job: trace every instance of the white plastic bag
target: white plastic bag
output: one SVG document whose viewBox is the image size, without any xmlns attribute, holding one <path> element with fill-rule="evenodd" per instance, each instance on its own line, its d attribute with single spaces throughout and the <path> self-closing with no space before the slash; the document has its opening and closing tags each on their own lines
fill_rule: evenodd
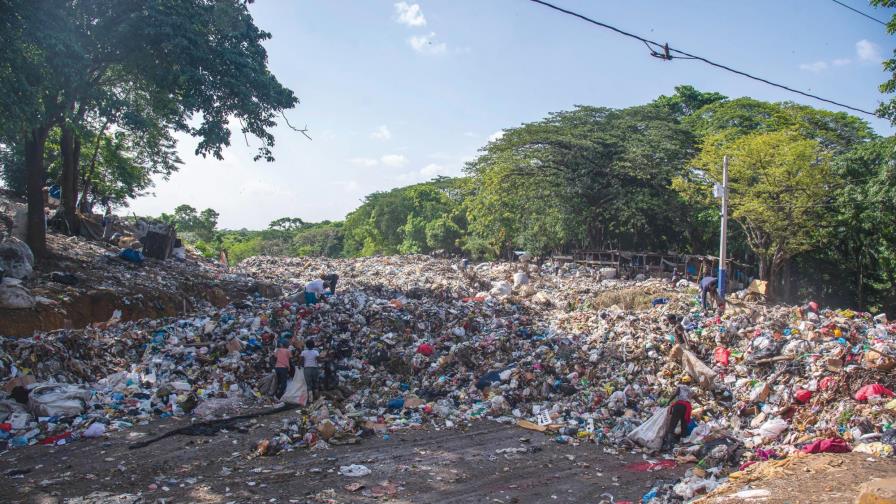
<svg viewBox="0 0 896 504">
<path fill-rule="evenodd" d="M 773 419 L 766 422 L 759 428 L 759 433 L 765 440 L 773 440 L 780 436 L 788 427 L 787 421 L 779 418 Z"/>
<path fill-rule="evenodd" d="M 492 288 L 489 292 L 490 295 L 496 297 L 502 297 L 509 296 L 512 291 L 511 284 L 506 281 L 499 281 L 494 283 L 493 281 Z"/>
<path fill-rule="evenodd" d="M 308 393 L 306 383 L 304 378 L 304 374 L 301 369 L 296 369 L 295 376 L 287 382 L 287 386 L 283 395 L 280 400 L 288 404 L 294 404 L 304 406 L 308 400 Z"/>
<path fill-rule="evenodd" d="M 340 466 L 339 473 L 344 476 L 355 477 L 361 477 L 366 476 L 371 474 L 371 470 L 367 467 L 363 465 L 357 464 L 353 464 L 348 466 Z"/>
<path fill-rule="evenodd" d="M 32 390 L 29 397 L 28 408 L 35 417 L 48 416 L 74 416 L 82 414 L 86 408 L 86 401 L 90 400 L 93 394 L 91 390 L 74 385 L 66 384 L 41 385 Z"/>
<path fill-rule="evenodd" d="M 670 416 L 670 412 L 668 407 L 658 407 L 650 418 L 633 431 L 627 436 L 629 440 L 641 446 L 658 451 L 662 446 L 663 440 L 667 430 Z"/>
<path fill-rule="evenodd" d="M 32 308 L 35 304 L 35 299 L 26 288 L 19 284 L 11 282 L 12 278 L 3 281 L 0 285 L 0 308 L 13 309 L 25 309 Z"/>
<path fill-rule="evenodd" d="M 95 438 L 103 436 L 106 432 L 106 426 L 101 423 L 97 422 L 92 424 L 84 431 L 82 435 L 86 438 Z"/>
</svg>

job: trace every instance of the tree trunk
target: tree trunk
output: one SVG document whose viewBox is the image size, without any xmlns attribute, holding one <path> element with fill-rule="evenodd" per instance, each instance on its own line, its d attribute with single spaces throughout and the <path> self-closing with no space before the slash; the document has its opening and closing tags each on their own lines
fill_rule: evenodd
<svg viewBox="0 0 896 504">
<path fill-rule="evenodd" d="M 768 258 L 763 256 L 764 255 L 759 255 L 759 279 L 763 281 L 768 281 L 769 277 L 769 262 Z"/>
<path fill-rule="evenodd" d="M 79 222 L 76 210 L 78 165 L 80 150 L 80 142 L 75 136 L 71 125 L 64 125 L 61 129 L 60 151 L 62 164 L 61 183 L 61 202 L 64 219 L 68 227 L 64 231 L 71 236 L 79 232 Z"/>
<path fill-rule="evenodd" d="M 864 292 L 863 286 L 864 280 L 864 254 L 860 254 L 859 257 L 858 280 L 857 291 L 858 305 L 858 309 L 862 311 L 866 310 L 865 309 Z"/>
<path fill-rule="evenodd" d="M 92 213 L 92 204 L 88 201 L 88 196 L 92 185 L 91 182 L 96 172 L 96 166 L 101 143 L 104 137 L 104 133 L 109 124 L 110 120 L 108 118 L 103 126 L 96 136 L 90 161 L 88 165 L 84 167 L 82 174 L 82 180 L 81 184 L 82 190 L 82 194 L 79 207 L 82 214 Z"/>
<path fill-rule="evenodd" d="M 789 258 L 784 260 L 782 268 L 783 271 L 781 276 L 782 284 L 782 290 L 784 298 L 787 302 L 792 302 L 793 298 L 792 272 L 791 265 L 792 262 Z"/>
<path fill-rule="evenodd" d="M 36 259 L 46 257 L 46 222 L 44 192 L 46 177 L 46 168 L 44 164 L 44 154 L 48 128 L 44 126 L 30 130 L 26 135 L 25 146 L 26 192 L 28 207 L 26 232 L 27 231 L 26 241 Z"/>
</svg>

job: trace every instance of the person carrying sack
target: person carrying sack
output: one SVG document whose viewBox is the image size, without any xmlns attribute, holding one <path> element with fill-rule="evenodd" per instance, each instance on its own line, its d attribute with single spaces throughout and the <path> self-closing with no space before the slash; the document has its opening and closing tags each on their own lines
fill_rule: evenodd
<svg viewBox="0 0 896 504">
<path fill-rule="evenodd" d="M 670 446 L 674 443 L 679 443 L 682 439 L 688 435 L 688 426 L 691 420 L 692 405 L 690 401 L 692 393 L 689 387 L 684 385 L 680 385 L 677 390 L 675 400 L 669 407 L 670 418 L 667 430 L 666 441 L 667 446 Z M 678 435 L 675 431 L 677 427 L 680 428 Z"/>
</svg>

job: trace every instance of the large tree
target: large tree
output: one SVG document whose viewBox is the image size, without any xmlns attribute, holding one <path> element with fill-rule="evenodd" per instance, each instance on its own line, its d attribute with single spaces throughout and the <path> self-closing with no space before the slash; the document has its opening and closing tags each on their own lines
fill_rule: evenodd
<svg viewBox="0 0 896 504">
<path fill-rule="evenodd" d="M 23 145 L 29 206 L 28 243 L 38 257 L 45 252 L 42 188 L 46 181 L 44 154 L 47 137 L 54 127 L 61 127 L 63 202 L 67 219 L 73 219 L 79 154 L 79 130 L 90 116 L 127 128 L 138 128 L 142 124 L 160 125 L 201 138 L 195 153 L 219 157 L 230 141 L 230 120 L 235 120 L 244 134 L 250 134 L 261 140 L 257 158 L 272 159 L 273 134 L 276 117 L 297 103 L 296 96 L 277 81 L 267 68 L 267 55 L 261 43 L 271 36 L 255 26 L 244 2 L 237 0 L 170 0 L 151 2 L 136 0 L 97 0 L 86 2 L 75 0 L 1 0 L 0 25 L 9 31 L 3 34 L 4 49 L 0 62 L 0 96 L 23 98 L 20 104 L 2 103 L 2 112 L 11 116 L 2 134 L 14 136 Z"/>
<path fill-rule="evenodd" d="M 774 286 L 786 262 L 795 255 L 811 250 L 817 246 L 815 228 L 830 196 L 831 173 L 830 156 L 817 141 L 807 139 L 792 131 L 755 132 L 734 138 L 723 133 L 705 138 L 700 154 L 693 160 L 693 166 L 700 171 L 688 173 L 676 186 L 683 192 L 696 192 L 709 198 L 711 184 L 722 180 L 723 156 L 729 155 L 729 209 L 731 218 L 743 228 L 749 245 L 759 258 L 759 277 Z"/>
<path fill-rule="evenodd" d="M 481 156 L 467 166 L 468 173 L 475 179 L 474 196 L 468 201 L 471 236 L 468 245 L 472 252 L 506 253 L 510 248 L 522 248 L 539 255 L 566 248 L 603 248 L 617 246 L 628 248 L 661 250 L 683 246 L 682 231 L 675 216 L 683 209 L 677 196 L 669 187 L 672 177 L 679 173 L 693 153 L 694 137 L 680 122 L 677 108 L 654 104 L 620 110 L 580 106 L 573 110 L 553 114 L 541 121 L 506 130 L 503 137 L 483 148 Z"/>
</svg>

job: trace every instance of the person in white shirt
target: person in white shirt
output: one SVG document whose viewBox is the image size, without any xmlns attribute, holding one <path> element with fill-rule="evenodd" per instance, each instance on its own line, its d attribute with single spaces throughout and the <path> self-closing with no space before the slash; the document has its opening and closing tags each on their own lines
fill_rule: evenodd
<svg viewBox="0 0 896 504">
<path fill-rule="evenodd" d="M 301 356 L 303 363 L 303 373 L 309 394 L 309 401 L 313 392 L 315 398 L 316 398 L 319 386 L 319 372 L 318 359 L 319 353 L 315 348 L 315 344 L 313 340 L 306 341 L 306 348 L 301 352 Z"/>
<path fill-rule="evenodd" d="M 325 291 L 324 282 L 322 279 L 317 279 L 307 283 L 305 287 L 305 300 L 306 304 L 315 304 L 322 298 Z"/>
</svg>

